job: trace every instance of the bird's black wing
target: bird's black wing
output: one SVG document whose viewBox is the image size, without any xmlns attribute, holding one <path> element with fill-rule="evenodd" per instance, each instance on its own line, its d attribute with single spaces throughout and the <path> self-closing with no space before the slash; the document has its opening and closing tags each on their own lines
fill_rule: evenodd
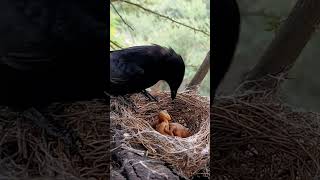
<svg viewBox="0 0 320 180">
<path fill-rule="evenodd" d="M 0 64 L 5 65 L 17 71 L 33 71 L 44 70 L 53 65 L 54 61 L 54 56 L 51 56 L 47 54 L 35 53 L 29 53 L 17 52 L 11 51 L 13 52 L 9 52 L 5 55 L 0 57 Z"/>
<path fill-rule="evenodd" d="M 0 64 L 18 71 L 42 68 L 48 65 L 52 62 L 52 58 L 49 54 L 48 50 L 52 45 L 50 34 L 50 26 L 53 22 L 51 21 L 51 10 L 46 9 L 49 3 L 37 1 L 15 1 L 3 0 L 0 4 L 0 40 L 1 38 L 0 47 Z M 50 12 L 49 16 L 47 12 Z"/>
<path fill-rule="evenodd" d="M 110 66 L 111 72 L 110 81 L 112 84 L 119 85 L 130 85 L 135 83 L 133 82 L 137 82 L 144 77 L 144 70 L 136 64 L 132 62 L 129 62 L 124 60 L 118 59 L 120 60 L 112 61 L 111 62 Z"/>
</svg>

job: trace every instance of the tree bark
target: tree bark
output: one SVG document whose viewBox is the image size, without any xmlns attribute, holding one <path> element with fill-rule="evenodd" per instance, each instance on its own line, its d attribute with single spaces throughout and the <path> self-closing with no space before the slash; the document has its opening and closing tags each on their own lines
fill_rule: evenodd
<svg viewBox="0 0 320 180">
<path fill-rule="evenodd" d="M 320 21 L 320 0 L 298 0 L 298 1 L 285 22 L 281 25 L 279 30 L 276 34 L 273 40 L 267 49 L 264 53 L 259 62 L 248 74 L 245 80 L 257 80 L 266 76 L 270 74 L 277 75 L 282 72 L 291 68 L 297 59 L 303 49 L 307 43 L 311 38 L 312 35 Z"/>
<path fill-rule="evenodd" d="M 199 69 L 196 73 L 191 81 L 187 87 L 187 89 L 193 89 L 197 87 L 199 85 L 200 85 L 203 80 L 208 72 L 210 67 L 210 51 L 209 51 L 206 56 L 201 65 Z"/>
</svg>

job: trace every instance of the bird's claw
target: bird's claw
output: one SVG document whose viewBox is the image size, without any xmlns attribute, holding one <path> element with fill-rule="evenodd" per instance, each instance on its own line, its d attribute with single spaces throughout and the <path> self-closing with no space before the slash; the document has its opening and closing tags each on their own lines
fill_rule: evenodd
<svg viewBox="0 0 320 180">
<path fill-rule="evenodd" d="M 146 98 L 147 96 L 148 100 L 153 101 L 151 100 L 158 102 L 159 102 L 157 98 L 150 94 L 148 91 L 144 90 L 142 92 L 145 96 Z"/>
</svg>

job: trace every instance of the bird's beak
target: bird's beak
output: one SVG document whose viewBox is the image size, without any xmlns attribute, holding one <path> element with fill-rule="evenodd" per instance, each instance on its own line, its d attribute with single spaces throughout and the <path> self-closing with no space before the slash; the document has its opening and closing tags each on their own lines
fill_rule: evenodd
<svg viewBox="0 0 320 180">
<path fill-rule="evenodd" d="M 176 96 L 177 92 L 178 91 L 171 91 L 171 96 L 172 100 L 174 100 Z"/>
</svg>

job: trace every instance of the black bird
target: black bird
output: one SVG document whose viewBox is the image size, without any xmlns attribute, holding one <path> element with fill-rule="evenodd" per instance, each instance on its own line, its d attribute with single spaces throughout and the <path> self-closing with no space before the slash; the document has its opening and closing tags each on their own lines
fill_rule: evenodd
<svg viewBox="0 0 320 180">
<path fill-rule="evenodd" d="M 213 27 L 212 31 L 213 31 L 211 42 L 213 52 L 211 58 L 212 70 L 210 87 L 211 95 L 210 102 L 212 105 L 216 91 L 218 87 L 228 70 L 232 62 L 236 47 L 238 42 L 240 30 L 240 14 L 238 6 L 236 0 L 213 0 L 211 10 L 212 14 L 211 16 L 211 20 Z"/>
<path fill-rule="evenodd" d="M 157 45 L 150 45 L 146 46 L 136 46 L 120 50 L 112 51 L 110 54 L 110 67 L 111 71 L 110 76 L 110 87 L 108 93 L 112 95 L 119 96 L 136 93 L 143 92 L 145 95 L 150 96 L 145 89 L 150 87 L 155 84 L 160 80 L 163 80 L 167 82 L 170 88 L 172 101 L 175 99 L 178 89 L 182 83 L 185 71 L 185 65 L 182 57 L 173 50 L 174 49 L 164 47 Z"/>
<path fill-rule="evenodd" d="M 89 100 L 93 98 L 99 98 L 104 97 L 104 91 L 107 87 L 108 74 L 107 53 L 106 49 L 108 29 L 107 26 L 106 6 L 103 1 L 79 0 L 59 0 L 55 1 L 47 0 L 19 0 L 15 1 L 7 0 L 0 0 L 0 7 L 0 105 L 8 106 L 17 111 L 22 113 L 23 117 L 32 121 L 39 126 L 45 129 L 49 134 L 63 138 L 67 145 L 74 147 L 75 142 L 72 129 L 67 129 L 62 125 L 58 125 L 53 122 L 51 117 L 45 116 L 43 111 L 48 104 L 55 102 Z"/>
</svg>

